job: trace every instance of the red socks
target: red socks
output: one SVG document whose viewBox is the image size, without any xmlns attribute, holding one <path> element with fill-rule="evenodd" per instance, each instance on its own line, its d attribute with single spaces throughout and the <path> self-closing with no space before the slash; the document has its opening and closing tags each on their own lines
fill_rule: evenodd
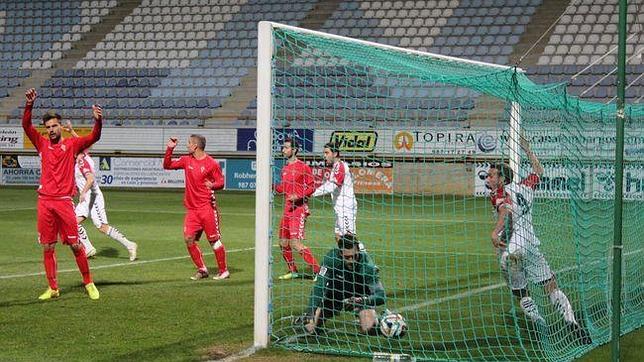
<svg viewBox="0 0 644 362">
<path fill-rule="evenodd" d="M 292 250 L 290 246 L 285 246 L 287 247 L 281 247 L 282 253 L 282 255 L 287 264 L 288 270 L 291 272 L 297 272 L 297 268 L 293 259 Z"/>
<path fill-rule="evenodd" d="M 198 244 L 195 242 L 193 242 L 186 245 L 193 262 L 198 269 L 198 270 L 205 271 L 207 270 L 204 263 L 201 251 L 199 248 Z"/>
<path fill-rule="evenodd" d="M 214 252 L 219 271 L 221 273 L 227 270 L 226 257 L 225 248 L 223 244 L 219 240 L 212 244 L 212 247 L 214 251 Z"/>
<path fill-rule="evenodd" d="M 319 272 L 320 268 L 315 258 L 312 254 L 309 248 L 305 248 L 300 251 L 300 254 L 307 264 L 311 266 L 314 273 L 316 274 Z"/>
<path fill-rule="evenodd" d="M 45 271 L 49 286 L 53 290 L 57 290 L 58 288 L 56 276 L 57 272 L 57 263 L 56 259 L 55 250 L 44 250 L 44 263 Z"/>
<path fill-rule="evenodd" d="M 81 246 L 81 248 L 77 250 L 72 249 L 75 257 L 76 263 L 82 275 L 83 279 L 83 283 L 86 284 L 92 283 L 92 279 L 88 262 L 84 246 Z"/>
</svg>

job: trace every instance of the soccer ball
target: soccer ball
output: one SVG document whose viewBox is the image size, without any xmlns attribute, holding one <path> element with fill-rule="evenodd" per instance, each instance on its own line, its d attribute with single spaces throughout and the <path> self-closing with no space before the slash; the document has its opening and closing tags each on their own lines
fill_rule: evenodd
<svg viewBox="0 0 644 362">
<path fill-rule="evenodd" d="M 383 335 L 388 338 L 398 338 L 403 337 L 406 333 L 408 328 L 403 316 L 397 313 L 386 312 L 380 320 L 380 330 Z"/>
</svg>

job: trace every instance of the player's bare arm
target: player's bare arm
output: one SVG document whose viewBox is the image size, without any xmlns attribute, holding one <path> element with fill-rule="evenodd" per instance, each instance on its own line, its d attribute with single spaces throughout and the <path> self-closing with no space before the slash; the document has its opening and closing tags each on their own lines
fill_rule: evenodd
<svg viewBox="0 0 644 362">
<path fill-rule="evenodd" d="M 543 175 L 544 169 L 542 165 L 536 155 L 531 151 L 530 145 L 528 141 L 523 134 L 520 138 L 520 145 L 528 157 L 530 161 L 532 167 L 532 171 L 539 176 Z"/>
<path fill-rule="evenodd" d="M 79 200 L 80 202 L 84 202 L 86 200 L 88 193 L 95 181 L 95 178 L 92 172 L 86 172 L 84 175 L 86 182 L 84 187 L 81 191 L 79 196 Z"/>
<path fill-rule="evenodd" d="M 76 138 L 80 137 L 75 131 L 71 122 L 72 121 L 67 120 L 63 126 L 62 125 L 63 130 L 71 134 L 72 136 L 72 137 Z"/>
<path fill-rule="evenodd" d="M 498 218 L 495 227 L 492 232 L 491 237 L 493 245 L 498 248 L 506 246 L 505 242 L 498 237 L 505 227 L 505 221 L 507 216 L 510 212 L 508 205 L 504 205 L 499 206 L 498 214 Z"/>
</svg>

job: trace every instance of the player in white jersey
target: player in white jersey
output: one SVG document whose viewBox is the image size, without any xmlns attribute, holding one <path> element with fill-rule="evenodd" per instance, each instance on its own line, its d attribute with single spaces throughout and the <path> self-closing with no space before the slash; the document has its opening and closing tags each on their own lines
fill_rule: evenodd
<svg viewBox="0 0 644 362">
<path fill-rule="evenodd" d="M 75 209 L 78 225 L 79 238 L 84 245 L 87 251 L 87 257 L 91 257 L 96 254 L 96 250 L 90 241 L 88 236 L 84 228 L 81 223 L 89 217 L 93 223 L 100 231 L 121 244 L 127 249 L 130 261 L 136 260 L 138 245 L 128 239 L 117 229 L 109 225 L 106 213 L 104 196 L 95 177 L 95 165 L 87 150 L 85 150 L 77 155 L 75 170 L 75 175 L 76 185 L 79 191 L 79 201 Z M 78 137 L 72 127 L 70 122 L 67 122 L 64 128 L 75 137 Z"/>
<path fill-rule="evenodd" d="M 499 257 L 502 270 L 506 276 L 506 280 L 513 293 L 520 301 L 520 305 L 525 314 L 534 322 L 545 325 L 545 320 L 540 314 L 536 305 L 527 290 L 527 281 L 541 285 L 548 296 L 551 303 L 562 316 L 569 327 L 582 343 L 588 344 L 592 342 L 587 332 L 578 324 L 571 305 L 566 295 L 558 286 L 556 278 L 544 256 L 539 249 L 540 241 L 534 230 L 532 219 L 532 209 L 534 197 L 534 191 L 539 182 L 544 169 L 536 156 L 531 150 L 527 141 L 522 136 L 521 141 L 521 148 L 526 152 L 532 167 L 532 172 L 524 179 L 517 183 L 512 181 L 514 176 L 512 170 L 505 164 L 492 165 L 486 178 L 486 185 L 490 190 L 491 201 L 497 214 L 497 222 L 492 234 L 492 241 Z"/>
<path fill-rule="evenodd" d="M 327 165 L 332 166 L 331 172 L 328 178 L 324 180 L 323 184 L 318 187 L 312 195 L 315 197 L 330 194 L 333 202 L 336 219 L 334 231 L 336 235 L 336 243 L 344 234 L 356 234 L 356 226 L 357 204 L 354 192 L 353 183 L 353 179 L 348 164 L 341 160 L 338 144 L 328 143 L 324 147 L 324 157 Z M 361 244 L 361 250 L 364 249 Z"/>
</svg>

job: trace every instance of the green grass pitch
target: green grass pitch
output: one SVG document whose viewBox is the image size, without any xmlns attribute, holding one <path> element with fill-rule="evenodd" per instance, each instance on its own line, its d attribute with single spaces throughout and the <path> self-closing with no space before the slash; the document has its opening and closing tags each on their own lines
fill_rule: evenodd
<svg viewBox="0 0 644 362">
<path fill-rule="evenodd" d="M 129 263 L 125 249 L 99 232 L 88 222 L 86 228 L 99 253 L 91 262 L 95 281 L 101 293 L 100 301 L 92 301 L 86 296 L 71 253 L 67 247 L 57 246 L 57 252 L 61 298 L 41 303 L 36 297 L 47 287 L 42 265 L 42 252 L 36 241 L 36 194 L 32 188 L 1 188 L 0 196 L 0 361 L 77 360 L 156 360 L 183 361 L 221 358 L 244 350 L 252 344 L 253 322 L 252 318 L 254 271 L 254 193 L 221 192 L 219 201 L 222 217 L 222 239 L 226 246 L 232 278 L 218 283 L 212 280 L 193 282 L 187 279 L 195 272 L 182 240 L 183 205 L 181 191 L 123 191 L 105 190 L 109 222 L 138 244 L 140 261 Z M 470 320 L 481 328 L 488 328 L 485 323 L 494 320 L 497 327 L 502 321 L 496 320 L 493 303 L 507 301 L 501 294 L 502 288 L 486 297 L 489 302 L 483 315 L 474 317 L 461 314 L 470 307 L 465 304 L 457 310 L 448 310 L 439 300 L 467 294 L 470 286 L 465 280 L 476 281 L 476 285 L 493 285 L 500 282 L 488 242 L 473 243 L 469 235 L 480 234 L 483 241 L 493 223 L 483 200 L 443 200 L 430 211 L 436 219 L 419 222 L 418 216 L 428 214 L 417 207 L 400 208 L 400 199 L 393 198 L 393 206 L 383 206 L 380 199 L 362 199 L 358 225 L 382 270 L 384 283 L 394 307 L 403 308 L 429 301 L 436 304 L 424 325 L 415 327 L 429 330 L 449 320 Z M 384 255 L 392 240 L 406 234 L 423 235 L 442 232 L 443 240 L 455 239 L 453 243 L 422 246 L 430 252 L 426 258 L 387 259 Z M 319 258 L 332 243 L 332 215 L 328 204 L 317 200 L 311 205 L 314 212 L 307 229 L 315 255 Z M 290 283 L 275 283 L 275 320 L 297 313 L 305 303 L 310 282 L 299 281 Z M 294 360 L 356 360 L 349 358 L 290 352 L 273 347 L 251 356 L 249 360 L 275 361 Z M 644 334 L 641 329 L 622 338 L 622 357 L 624 361 L 637 361 L 641 354 Z M 395 277 L 411 267 L 422 268 L 424 262 L 431 262 L 432 278 L 420 277 L 402 282 Z M 611 355 L 608 346 L 602 346 L 582 357 L 582 361 L 604 361 Z M 364 338 L 343 331 L 342 336 L 356 348 L 364 348 L 372 337 Z M 289 331 L 288 326 L 277 321 L 272 334 L 282 339 Z M 214 257 L 203 241 L 201 245 L 208 266 L 215 271 Z M 274 273 L 283 271 L 283 263 L 274 247 Z M 420 236 L 401 249 L 403 253 L 419 248 Z M 473 333 L 473 326 L 454 326 L 454 332 Z M 408 308 L 407 317 L 414 319 L 418 309 Z M 338 327 L 347 330 L 344 318 L 338 318 Z M 433 205 L 428 199 L 413 205 Z M 488 352 L 472 350 L 473 357 Z M 446 252 L 456 256 L 445 259 Z M 478 268 L 466 268 L 474 263 Z"/>
</svg>

